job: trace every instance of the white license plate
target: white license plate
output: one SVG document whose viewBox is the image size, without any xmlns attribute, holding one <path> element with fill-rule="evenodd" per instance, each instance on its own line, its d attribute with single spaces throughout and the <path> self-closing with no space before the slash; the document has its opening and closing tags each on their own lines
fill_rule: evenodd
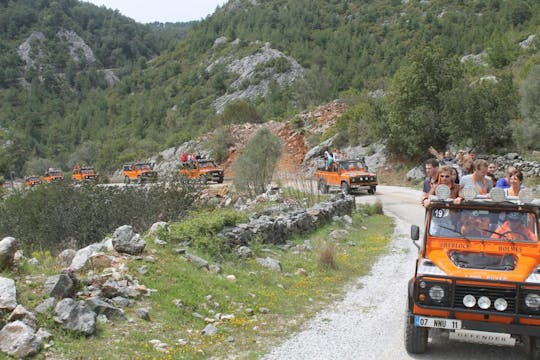
<svg viewBox="0 0 540 360">
<path fill-rule="evenodd" d="M 461 320 L 438 318 L 436 318 L 419 316 L 415 316 L 415 326 L 420 327 L 438 328 L 445 329 L 450 329 L 452 330 L 461 329 Z"/>
<path fill-rule="evenodd" d="M 476 343 L 495 345 L 504 346 L 515 346 L 516 339 L 511 337 L 510 334 L 498 333 L 487 332 L 471 330 L 457 330 L 449 334 L 449 338 L 453 340 Z"/>
</svg>

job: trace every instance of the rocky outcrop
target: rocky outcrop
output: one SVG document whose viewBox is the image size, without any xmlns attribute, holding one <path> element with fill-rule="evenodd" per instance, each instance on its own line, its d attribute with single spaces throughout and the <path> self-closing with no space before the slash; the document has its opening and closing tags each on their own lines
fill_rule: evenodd
<svg viewBox="0 0 540 360">
<path fill-rule="evenodd" d="M 291 85 L 295 80 L 303 77 L 305 71 L 303 67 L 294 59 L 285 55 L 278 50 L 271 48 L 270 43 L 267 43 L 255 53 L 240 59 L 234 59 L 231 57 L 220 58 L 207 67 L 207 71 L 211 72 L 216 65 L 227 63 L 227 72 L 238 74 L 238 78 L 230 85 L 228 93 L 215 100 L 214 104 L 217 113 L 222 113 L 227 103 L 233 101 L 243 99 L 253 100 L 257 98 L 266 96 L 270 88 L 270 84 L 274 81 L 281 86 Z M 265 67 L 264 64 L 270 64 L 270 61 L 281 58 L 286 60 L 290 65 L 286 71 L 280 72 L 273 66 Z"/>
<path fill-rule="evenodd" d="M 97 63 L 97 60 L 92 50 L 76 32 L 72 30 L 67 30 L 63 29 L 63 30 L 58 31 L 57 36 L 62 40 L 66 41 L 68 44 L 71 57 L 75 63 L 82 63 L 88 65 L 93 65 Z"/>
<path fill-rule="evenodd" d="M 24 42 L 20 44 L 17 51 L 19 56 L 25 63 L 27 69 L 33 67 L 37 69 L 37 70 L 41 70 L 41 66 L 40 61 L 44 56 L 43 50 L 41 48 L 41 42 L 45 39 L 45 35 L 41 32 L 34 31 Z M 37 50 L 33 50 L 34 46 Z"/>
</svg>

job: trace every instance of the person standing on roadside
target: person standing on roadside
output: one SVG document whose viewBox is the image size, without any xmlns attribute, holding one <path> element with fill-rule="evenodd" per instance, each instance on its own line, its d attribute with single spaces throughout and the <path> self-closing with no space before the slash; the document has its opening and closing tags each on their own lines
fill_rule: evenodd
<svg viewBox="0 0 540 360">
<path fill-rule="evenodd" d="M 433 187 L 437 184 L 437 177 L 439 168 L 439 164 L 438 160 L 434 158 L 429 158 L 425 163 L 425 167 L 426 177 L 423 183 L 423 190 L 421 198 L 421 203 L 423 206 L 427 199 L 428 200 L 431 189 Z"/>
</svg>

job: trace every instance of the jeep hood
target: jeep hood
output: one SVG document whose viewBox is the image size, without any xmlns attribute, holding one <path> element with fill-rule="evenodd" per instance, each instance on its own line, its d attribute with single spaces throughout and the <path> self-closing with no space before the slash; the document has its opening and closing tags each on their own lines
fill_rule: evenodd
<svg viewBox="0 0 540 360">
<path fill-rule="evenodd" d="M 524 282 L 536 269 L 538 265 L 535 258 L 517 253 L 487 253 L 475 251 L 466 251 L 451 249 L 446 250 L 435 250 L 431 252 L 429 258 L 434 266 L 440 270 L 446 275 L 455 277 L 520 282 Z"/>
<path fill-rule="evenodd" d="M 366 176 L 371 176 L 375 177 L 376 175 L 372 173 L 370 173 L 363 171 L 347 171 L 343 173 L 343 175 L 351 177 Z"/>
</svg>

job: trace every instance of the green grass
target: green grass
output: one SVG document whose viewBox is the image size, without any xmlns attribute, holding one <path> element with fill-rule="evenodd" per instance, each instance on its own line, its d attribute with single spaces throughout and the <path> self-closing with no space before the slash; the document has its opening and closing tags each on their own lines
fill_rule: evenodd
<svg viewBox="0 0 540 360">
<path fill-rule="evenodd" d="M 282 247 L 255 243 L 251 246 L 258 257 L 273 257 L 281 262 L 283 272 L 276 272 L 262 267 L 253 259 L 233 260 L 234 256 L 225 256 L 226 261 L 219 264 L 223 270 L 220 275 L 197 269 L 174 251 L 183 235 L 179 231 L 191 230 L 204 222 L 211 227 L 216 223 L 227 223 L 230 219 L 239 220 L 227 210 L 219 210 L 210 214 L 201 212 L 193 213 L 181 224 L 175 225 L 168 245 L 159 248 L 149 240 L 146 251 L 158 261 L 129 260 L 127 264 L 131 274 L 153 292 L 135 303 L 135 307 L 126 309 L 126 315 L 131 321 L 115 321 L 99 325 L 95 336 L 85 339 L 64 331 L 52 322 L 52 315 L 41 317 L 39 322 L 53 332 L 55 345 L 47 351 L 43 350 L 37 358 L 45 358 L 45 353 L 57 359 L 95 359 L 99 358 L 122 359 L 203 359 L 231 354 L 244 359 L 255 359 L 285 338 L 326 305 L 342 296 L 344 285 L 368 272 L 374 260 L 386 249 L 392 230 L 392 223 L 389 218 L 375 214 L 374 207 L 360 209 L 353 214 L 353 223 L 347 239 L 331 242 L 335 248 L 335 268 L 324 266 L 319 261 L 321 249 L 330 241 L 328 235 L 333 230 L 345 226 L 340 223 L 329 224 L 308 235 L 291 239 L 295 244 L 302 244 L 308 238 L 314 250 L 295 253 Z M 60 269 L 51 266 L 50 257 L 45 256 L 38 266 L 24 265 L 14 275 L 23 279 L 38 275 L 35 281 L 21 281 L 17 282 L 19 302 L 32 309 L 46 297 L 41 293 L 43 273 L 54 273 Z M 193 316 L 194 311 L 211 319 L 215 313 L 233 314 L 235 318 L 217 322 L 218 334 L 211 337 L 200 335 L 207 322 Z M 148 342 L 155 338 L 168 344 L 168 353 L 159 352 Z M 142 307 L 149 308 L 151 322 L 137 318 L 135 310 Z M 144 276 L 136 270 L 145 264 L 149 270 Z M 187 345 L 177 345 L 177 339 L 186 339 Z M 235 275 L 236 281 L 227 280 L 227 275 Z M 175 300 L 181 300 L 184 306 L 175 306 Z M 266 315 L 259 311 L 264 308 L 270 309 Z M 254 309 L 254 314 L 250 315 L 246 309 Z M 301 268 L 305 270 L 305 275 L 297 272 Z M 192 238 L 199 236 L 191 233 Z"/>
</svg>

